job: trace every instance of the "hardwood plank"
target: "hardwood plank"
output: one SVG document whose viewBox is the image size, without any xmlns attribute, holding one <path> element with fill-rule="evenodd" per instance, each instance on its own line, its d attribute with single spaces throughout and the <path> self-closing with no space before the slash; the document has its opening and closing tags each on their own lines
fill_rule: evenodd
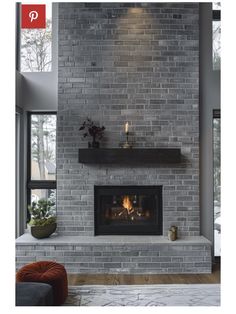
<svg viewBox="0 0 236 314">
<path fill-rule="evenodd" d="M 213 270 L 211 274 L 166 274 L 144 275 L 139 275 L 117 274 L 68 274 L 68 279 L 69 285 L 90 285 L 94 284 L 99 285 L 126 285 L 154 284 L 209 284 L 220 283 L 220 264 L 213 264 Z"/>
</svg>

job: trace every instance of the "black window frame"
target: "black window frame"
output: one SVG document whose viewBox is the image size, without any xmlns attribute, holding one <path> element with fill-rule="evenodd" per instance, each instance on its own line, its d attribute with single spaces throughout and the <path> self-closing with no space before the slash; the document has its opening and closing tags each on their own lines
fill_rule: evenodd
<svg viewBox="0 0 236 314">
<path fill-rule="evenodd" d="M 221 21 L 221 10 L 212 10 L 212 17 L 213 21 Z"/>
<path fill-rule="evenodd" d="M 38 112 L 28 112 L 27 115 L 27 206 L 31 204 L 31 190 L 34 189 L 52 189 L 56 190 L 57 186 L 57 184 L 56 180 L 32 180 L 31 177 L 31 116 L 34 115 L 56 115 L 57 117 L 57 112 L 53 111 L 42 111 Z M 27 211 L 27 222 L 28 222 L 30 218 L 28 210 Z"/>
<path fill-rule="evenodd" d="M 221 110 L 219 109 L 213 109 L 213 119 L 216 118 L 221 118 Z"/>
</svg>

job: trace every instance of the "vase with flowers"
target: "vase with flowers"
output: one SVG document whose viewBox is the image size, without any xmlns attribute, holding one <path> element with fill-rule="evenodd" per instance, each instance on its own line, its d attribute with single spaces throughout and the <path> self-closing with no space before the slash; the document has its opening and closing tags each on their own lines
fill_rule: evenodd
<svg viewBox="0 0 236 314">
<path fill-rule="evenodd" d="M 101 140 L 103 136 L 105 128 L 104 126 L 101 127 L 97 125 L 89 118 L 87 118 L 83 123 L 79 129 L 80 131 L 85 130 L 84 134 L 83 135 L 84 138 L 88 136 L 91 136 L 92 138 L 92 142 L 89 142 L 88 145 L 89 148 L 99 148 L 100 144 L 98 140 Z"/>
</svg>

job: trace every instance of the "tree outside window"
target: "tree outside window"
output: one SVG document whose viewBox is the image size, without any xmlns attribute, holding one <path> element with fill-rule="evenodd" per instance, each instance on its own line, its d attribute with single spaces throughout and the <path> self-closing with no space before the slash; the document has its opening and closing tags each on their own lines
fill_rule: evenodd
<svg viewBox="0 0 236 314">
<path fill-rule="evenodd" d="M 55 158 L 56 132 L 56 115 L 38 114 L 40 115 L 34 114 L 31 117 L 31 180 L 55 180 L 56 163 Z"/>
<path fill-rule="evenodd" d="M 221 64 L 221 22 L 220 18 L 221 10 L 221 3 L 219 2 L 214 2 L 212 6 L 213 10 L 213 14 L 212 31 L 212 54 L 213 66 L 213 70 L 220 70 Z"/>
<path fill-rule="evenodd" d="M 221 59 L 221 21 L 213 21 L 213 58 L 213 70 L 218 70 L 220 69 Z"/>
<path fill-rule="evenodd" d="M 221 152 L 221 143 L 220 138 L 221 140 L 220 131 L 220 118 L 218 117 L 213 119 L 213 158 L 214 156 L 213 163 L 214 186 L 214 255 L 216 256 L 220 256 L 221 254 Z"/>
<path fill-rule="evenodd" d="M 48 4 L 46 7 L 46 13 L 47 17 L 46 24 L 46 29 L 21 29 L 21 72 L 46 72 L 51 71 L 52 61 L 52 55 L 51 51 L 52 41 L 52 27 L 51 8 Z"/>
</svg>

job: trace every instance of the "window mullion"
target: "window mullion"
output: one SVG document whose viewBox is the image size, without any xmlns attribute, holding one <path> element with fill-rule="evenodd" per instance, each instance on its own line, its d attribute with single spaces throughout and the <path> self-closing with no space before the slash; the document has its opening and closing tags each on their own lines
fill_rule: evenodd
<svg viewBox="0 0 236 314">
<path fill-rule="evenodd" d="M 30 189 L 56 189 L 56 181 L 53 180 L 49 181 L 32 180 L 27 183 L 27 188 Z"/>
</svg>

